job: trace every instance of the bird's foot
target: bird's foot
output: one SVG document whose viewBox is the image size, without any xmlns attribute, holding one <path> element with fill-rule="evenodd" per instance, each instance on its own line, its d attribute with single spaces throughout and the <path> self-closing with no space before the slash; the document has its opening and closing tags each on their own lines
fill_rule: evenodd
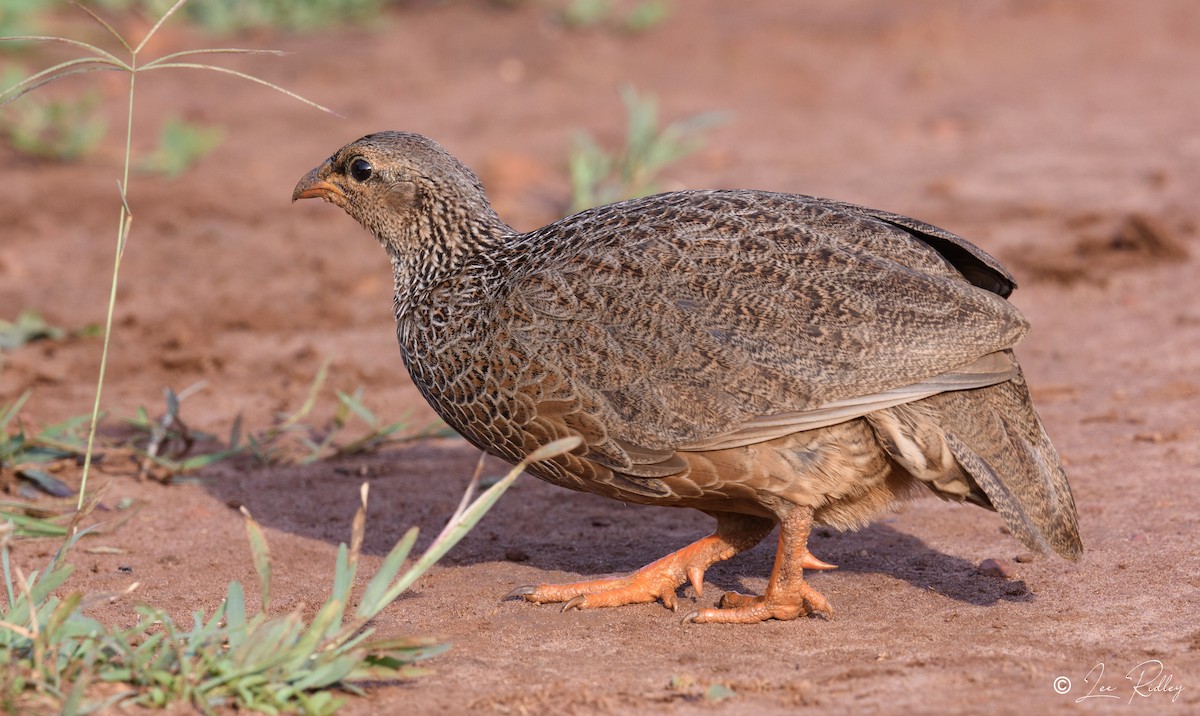
<svg viewBox="0 0 1200 716">
<path fill-rule="evenodd" d="M 565 602 L 563 610 L 599 608 L 660 601 L 673 612 L 677 606 L 676 590 L 686 582 L 690 582 L 698 596 L 702 595 L 704 574 L 708 567 L 754 545 L 772 529 L 772 523 L 767 519 L 738 515 L 720 515 L 717 531 L 628 575 L 556 585 L 550 584 L 521 586 L 505 597 L 520 598 L 539 604 Z"/>
<path fill-rule="evenodd" d="M 626 576 L 596 579 L 563 584 L 547 584 L 523 586 L 511 591 L 506 598 L 518 597 L 537 604 L 565 602 L 563 610 L 610 607 L 653 602 L 661 600 L 666 607 L 674 611 L 676 607 L 676 589 L 684 582 L 664 570 L 651 569 L 655 565 L 651 565 Z"/>
<path fill-rule="evenodd" d="M 629 575 L 561 584 L 528 585 L 516 589 L 505 598 L 519 597 L 538 604 L 565 602 L 563 610 L 609 607 L 660 601 L 669 609 L 676 610 L 676 590 L 686 581 L 690 581 L 698 595 L 702 593 L 704 572 L 712 563 L 728 557 L 733 550 L 723 538 L 713 534 L 644 567 Z"/>
<path fill-rule="evenodd" d="M 780 540 L 773 572 L 764 595 L 754 596 L 731 592 L 724 594 L 717 608 L 700 609 L 690 613 L 682 620 L 686 623 L 755 623 L 769 619 L 792 620 L 802 615 L 820 614 L 831 619 L 833 611 L 828 601 L 822 594 L 811 587 L 803 577 L 803 570 L 828 570 L 836 567 L 817 558 L 806 548 L 813 513 L 810 508 L 797 508 L 786 515 L 781 522 Z"/>
<path fill-rule="evenodd" d="M 770 589 L 762 596 L 747 595 L 736 592 L 728 592 L 723 595 L 718 607 L 701 609 L 691 612 L 682 620 L 686 623 L 754 623 L 771 619 L 792 620 L 802 615 L 820 614 L 827 619 L 832 618 L 833 611 L 826 597 L 803 581 L 788 594 L 772 594 Z"/>
</svg>

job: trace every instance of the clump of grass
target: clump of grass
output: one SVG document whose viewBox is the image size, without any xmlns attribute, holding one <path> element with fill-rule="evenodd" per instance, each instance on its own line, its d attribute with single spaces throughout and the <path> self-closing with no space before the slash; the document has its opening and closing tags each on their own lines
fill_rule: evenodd
<svg viewBox="0 0 1200 716">
<path fill-rule="evenodd" d="M 181 15 L 208 33 L 227 34 L 246 30 L 262 28 L 297 31 L 317 30 L 331 25 L 374 20 L 381 14 L 387 4 L 387 0 L 198 0 L 185 7 Z M 171 0 L 100 0 L 99 4 L 109 11 L 133 11 L 158 15 L 168 8 Z M 35 0 L 18 0 L 18 2 L 32 2 Z"/>
<path fill-rule="evenodd" d="M 642 32 L 653 28 L 665 21 L 671 14 L 671 4 L 666 0 L 641 0 L 628 7 L 620 7 L 611 0 L 571 0 L 560 12 L 560 18 L 563 24 L 572 29 L 585 29 L 597 27 L 605 27 L 628 32 Z"/>
<path fill-rule="evenodd" d="M 132 449 L 139 459 L 139 477 L 151 477 L 167 483 L 179 476 L 240 455 L 249 455 L 259 464 L 303 464 L 367 453 L 416 440 L 455 434 L 439 422 L 415 431 L 408 420 L 384 421 L 362 402 L 363 392 L 361 387 L 350 393 L 333 391 L 337 404 L 331 417 L 321 426 L 307 422 L 320 401 L 328 375 L 328 362 L 324 362 L 309 387 L 303 404 L 294 412 L 277 415 L 275 423 L 268 428 L 244 433 L 241 418 L 234 419 L 226 446 L 215 451 L 196 452 L 198 445 L 218 442 L 214 436 L 194 430 L 183 419 L 181 409 L 183 400 L 204 386 L 202 381 L 178 393 L 170 388 L 164 388 L 165 408 L 161 416 L 153 419 L 143 406 L 125 423 L 135 434 L 124 446 Z"/>
<path fill-rule="evenodd" d="M 453 431 L 438 422 L 414 432 L 406 419 L 389 422 L 382 420 L 362 403 L 363 392 L 360 387 L 352 393 L 335 391 L 337 406 L 331 419 L 321 428 L 305 422 L 316 406 L 328 375 L 328 361 L 322 364 L 309 388 L 305 401 L 295 412 L 277 415 L 275 424 L 266 430 L 248 434 L 244 449 L 261 464 L 295 463 L 302 464 L 376 451 L 384 447 L 426 438 L 453 435 Z M 361 434 L 345 443 L 338 441 L 348 427 L 358 422 Z M 231 438 L 232 445 L 237 438 Z"/>
<path fill-rule="evenodd" d="M 370 621 L 393 602 L 472 529 L 528 464 L 553 457 L 578 447 L 579 438 L 568 438 L 542 447 L 472 502 L 479 477 L 478 469 L 456 513 L 428 549 L 402 573 L 417 538 L 417 528 L 411 528 L 391 550 L 359 596 L 357 609 L 348 613 L 365 535 L 367 484 L 362 486 L 360 505 L 353 519 L 350 543 L 338 546 L 331 594 L 307 625 L 297 610 L 280 617 L 270 617 L 272 565 L 264 531 L 244 508 L 247 535 L 261 590 L 260 611 L 250 615 L 241 582 L 230 582 L 223 603 L 209 616 L 196 612 L 190 629 L 178 623 L 164 610 L 139 606 L 140 623 L 128 629 L 112 629 L 82 614 L 86 606 L 121 595 L 84 595 L 76 591 L 61 599 L 52 595 L 65 585 L 73 569 L 64 556 L 88 530 L 76 531 L 43 570 L 28 576 L 10 564 L 11 524 L 0 524 L 0 557 L 7 600 L 0 617 L 0 704 L 12 713 L 58 709 L 65 713 L 88 713 L 125 701 L 153 707 L 187 702 L 206 714 L 221 706 L 269 712 L 299 712 L 316 715 L 334 713 L 343 703 L 334 690 L 361 693 L 358 682 L 392 681 L 422 675 L 418 663 L 449 648 L 424 638 L 374 639 Z"/>
<path fill-rule="evenodd" d="M 7 35 L 27 34 L 34 31 L 37 26 L 37 15 L 45 9 L 46 0 L 5 0 L 0 6 L 0 36 Z"/>
<path fill-rule="evenodd" d="M 30 156 L 59 161 L 77 160 L 93 151 L 105 133 L 107 124 L 99 114 L 100 94 L 94 91 L 74 98 L 64 99 L 38 99 L 7 108 L 0 116 L 0 133 L 14 149 Z M 8 87 L 15 84 L 21 79 L 19 70 L 9 68 L 0 79 L 0 87 Z"/>
<path fill-rule="evenodd" d="M 164 122 L 160 134 L 158 145 L 153 154 L 145 158 L 140 165 L 142 170 L 162 175 L 168 178 L 175 178 L 189 170 L 194 164 L 214 150 L 224 138 L 225 130 L 218 126 L 208 126 L 187 122 L 177 117 L 171 117 Z"/>
<path fill-rule="evenodd" d="M 0 350 L 13 350 L 34 341 L 45 339 L 53 340 L 60 339 L 66 336 L 67 332 L 62 328 L 48 324 L 38 312 L 30 309 L 20 311 L 15 321 L 0 319 Z"/>
<path fill-rule="evenodd" d="M 689 675 L 673 676 L 668 685 L 670 691 L 690 701 L 700 701 L 710 703 L 715 703 L 734 698 L 738 695 L 731 687 L 718 682 L 710 683 L 706 686 Z"/>
<path fill-rule="evenodd" d="M 362 22 L 378 18 L 386 4 L 385 0 L 252 0 L 207 0 L 194 3 L 187 10 L 189 17 L 208 31 L 222 33 L 263 27 L 302 31 L 318 29 L 337 23 Z"/>
<path fill-rule="evenodd" d="M 17 418 L 19 412 L 31 395 L 31 391 L 26 391 L 14 402 L 0 406 L 0 487 L 12 488 L 12 480 L 22 480 L 55 497 L 66 497 L 75 493 L 72 489 L 47 471 L 47 465 L 64 460 L 75 460 L 82 456 L 84 444 L 78 433 L 87 422 L 88 416 L 79 416 L 45 428 L 33 434 L 29 434 Z"/>
<path fill-rule="evenodd" d="M 125 444 L 139 458 L 138 478 L 152 477 L 168 484 L 177 476 L 197 470 L 239 454 L 244 449 L 240 442 L 241 420 L 235 420 L 227 448 L 203 453 L 193 453 L 197 444 L 216 441 L 213 436 L 193 430 L 184 421 L 181 414 L 182 400 L 204 387 L 205 382 L 200 382 L 179 393 L 168 387 L 164 389 L 165 411 L 159 419 L 151 419 L 148 411 L 143 407 L 139 407 L 134 417 L 124 421 L 134 432 L 134 437 Z"/>
<path fill-rule="evenodd" d="M 0 351 L 14 350 L 37 340 L 59 340 L 71 336 L 93 336 L 99 333 L 98 326 L 88 325 L 78 329 L 67 329 L 49 324 L 36 310 L 24 309 L 18 315 L 14 321 L 0 319 Z"/>
<path fill-rule="evenodd" d="M 657 101 L 652 95 L 641 95 L 631 86 L 626 85 L 620 90 L 626 113 L 626 134 L 623 147 L 615 151 L 605 150 L 588 132 L 577 132 L 569 159 L 572 190 L 571 211 L 576 211 L 611 202 L 648 195 L 660 191 L 661 174 L 670 165 L 692 154 L 704 146 L 703 131 L 725 120 L 721 113 L 704 113 L 660 127 Z"/>
</svg>

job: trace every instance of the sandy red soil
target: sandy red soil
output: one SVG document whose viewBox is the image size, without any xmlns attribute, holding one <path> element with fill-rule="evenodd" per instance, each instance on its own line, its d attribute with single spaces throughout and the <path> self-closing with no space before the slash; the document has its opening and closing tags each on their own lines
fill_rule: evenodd
<svg viewBox="0 0 1200 716">
<path fill-rule="evenodd" d="M 177 181 L 136 175 L 130 192 L 135 224 L 124 262 L 105 406 L 114 419 L 162 407 L 161 388 L 208 384 L 183 404 L 191 426 L 225 436 L 235 416 L 262 430 L 277 410 L 297 408 L 323 359 L 332 363 L 318 418 L 332 410 L 332 389 L 364 388 L 368 407 L 421 428 L 434 418 L 406 377 L 393 339 L 388 262 L 376 243 L 336 208 L 287 201 L 297 179 L 343 143 L 373 130 L 406 129 L 434 136 L 480 173 L 502 216 L 521 229 L 559 217 L 568 199 L 565 160 L 574 128 L 616 142 L 623 129 L 617 88 L 627 81 L 658 96 L 668 119 L 717 109 L 732 112 L 699 153 L 669 170 L 671 186 L 760 188 L 833 197 L 917 216 L 968 237 L 1008 263 L 1022 285 L 1013 298 L 1035 327 L 1019 351 L 1039 409 L 1068 466 L 1088 552 L 1080 563 L 1014 560 L 1023 550 L 992 513 L 930 501 L 913 503 L 858 533 L 817 532 L 812 551 L 841 568 L 811 578 L 837 609 L 835 618 L 744 626 L 686 625 L 659 604 L 573 613 L 499 599 L 519 584 L 631 570 L 705 533 L 709 520 L 698 513 L 627 506 L 522 478 L 473 534 L 375 623 L 381 635 L 432 634 L 453 643 L 430 677 L 374 689 L 345 713 L 1141 713 L 1200 713 L 1200 496 L 1200 309 L 1195 288 L 1200 186 L 1200 16 L 1192 1 L 795 2 L 687 0 L 667 22 L 645 34 L 564 30 L 538 3 L 419 3 L 394 10 L 374 27 L 286 37 L 250 34 L 237 43 L 286 49 L 293 55 L 232 61 L 338 110 L 345 118 L 328 117 L 250 84 L 211 74 L 149 75 L 138 91 L 138 150 L 148 152 L 165 113 L 227 127 L 225 143 Z M 136 597 L 180 616 L 216 607 L 230 578 L 255 583 L 237 505 L 245 504 L 266 527 L 276 564 L 275 609 L 314 608 L 327 594 L 337 542 L 347 539 L 360 481 L 371 482 L 366 565 L 371 568 L 410 524 L 436 534 L 466 483 L 478 453 L 460 439 L 436 439 L 301 468 L 227 461 L 171 486 L 133 479 L 131 466 L 115 457 L 102 464 L 93 484 L 110 483 L 106 505 L 130 496 L 141 509 L 127 523 L 84 544 L 117 548 L 118 554 L 77 552 L 73 588 L 98 592 L 140 582 Z M 69 329 L 102 321 L 112 259 L 119 144 L 114 130 L 102 152 L 77 165 L 36 162 L 0 148 L 0 318 L 30 307 Z M 3 356 L 0 403 L 33 388 L 24 418 L 40 426 L 88 411 L 100 352 L 96 338 L 33 343 Z M 704 605 L 726 588 L 763 589 L 774 551 L 768 542 L 709 572 Z M 54 89 L 68 92 L 97 81 L 120 125 L 121 79 L 94 75 Z M 19 564 L 41 565 L 57 543 L 27 540 L 15 548 Z M 163 35 L 159 51 L 196 47 L 212 40 L 179 30 Z M 1142 670 L 1156 668 L 1174 691 L 1134 691 Z M 131 624 L 134 600 L 93 612 L 111 623 Z M 1116 699 L 1084 698 L 1097 683 L 1099 663 Z M 1004 560 L 1014 571 L 1008 578 L 979 570 L 984 559 Z M 715 683 L 736 694 L 717 703 L 701 697 Z M 1144 217 L 1150 232 L 1129 232 L 1130 216 Z M 1070 693 L 1055 693 L 1057 677 L 1070 679 Z"/>
</svg>

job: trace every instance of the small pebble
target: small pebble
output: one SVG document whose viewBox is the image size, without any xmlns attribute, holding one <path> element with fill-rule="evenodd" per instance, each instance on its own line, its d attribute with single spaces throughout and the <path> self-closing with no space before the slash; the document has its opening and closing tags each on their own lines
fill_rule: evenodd
<svg viewBox="0 0 1200 716">
<path fill-rule="evenodd" d="M 1025 552 L 1027 553 L 1022 553 L 1015 556 L 1015 561 L 1019 563 L 1030 563 L 1036 560 L 1036 554 Z"/>
<path fill-rule="evenodd" d="M 1007 579 L 1009 579 L 1015 576 L 1015 568 L 1009 560 L 988 558 L 983 560 L 979 565 L 978 569 L 982 573 L 991 576 Z"/>
</svg>

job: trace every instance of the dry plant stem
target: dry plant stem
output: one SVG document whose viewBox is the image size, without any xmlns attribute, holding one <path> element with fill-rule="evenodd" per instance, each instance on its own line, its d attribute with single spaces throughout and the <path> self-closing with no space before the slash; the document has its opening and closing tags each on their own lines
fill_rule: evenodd
<svg viewBox="0 0 1200 716">
<path fill-rule="evenodd" d="M 128 206 L 127 189 L 131 156 L 132 128 L 136 74 L 136 50 L 129 75 L 129 89 L 123 177 L 119 187 L 121 199 L 116 250 L 104 331 L 104 336 L 98 377 L 85 454 L 77 505 L 77 509 L 82 509 L 85 497 L 86 487 L 92 461 L 95 436 L 100 412 L 102 391 L 105 377 L 121 262 L 132 219 Z"/>
<path fill-rule="evenodd" d="M 135 88 L 138 73 L 154 69 L 198 69 L 232 75 L 270 88 L 315 108 L 336 115 L 330 110 L 268 81 L 233 69 L 202 63 L 176 61 L 182 58 L 211 54 L 284 54 L 278 51 L 231 48 L 215 48 L 174 52 L 139 65 L 139 54 L 163 24 L 188 1 L 177 0 L 154 24 L 135 48 L 114 27 L 88 8 L 78 5 L 120 43 L 129 54 L 128 62 L 94 45 L 73 39 L 48 36 L 7 37 L 0 39 L 59 42 L 83 49 L 91 55 L 60 63 L 35 74 L 0 94 L 0 106 L 42 86 L 70 75 L 102 70 L 126 72 L 129 76 L 129 85 L 124 164 L 118 188 L 121 201 L 116 247 L 99 370 L 82 471 L 77 508 L 82 510 L 91 467 L 109 351 L 121 263 L 132 221 L 128 198 Z"/>
</svg>

